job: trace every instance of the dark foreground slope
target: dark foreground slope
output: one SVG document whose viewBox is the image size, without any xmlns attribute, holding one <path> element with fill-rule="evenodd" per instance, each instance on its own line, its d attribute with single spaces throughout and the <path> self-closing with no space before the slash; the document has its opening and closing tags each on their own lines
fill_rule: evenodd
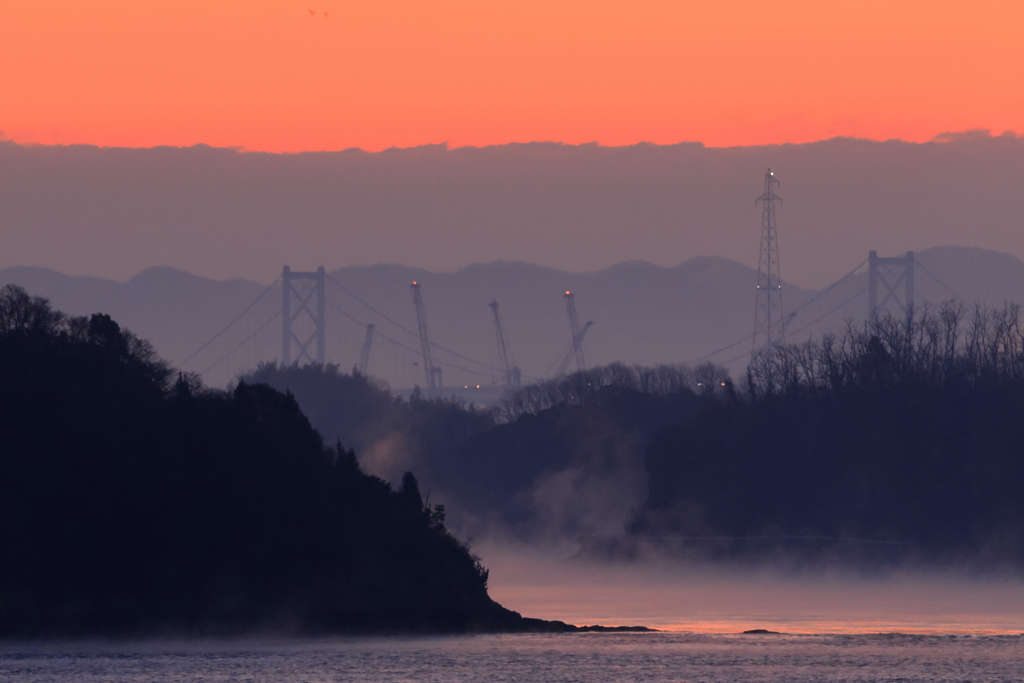
<svg viewBox="0 0 1024 683">
<path fill-rule="evenodd" d="M 361 472 L 351 449 L 326 448 L 292 398 L 263 385 L 240 384 L 232 394 L 207 392 L 189 378 L 175 377 L 147 346 L 105 316 L 69 319 L 9 286 L 0 294 L 0 635 L 223 633 L 275 630 L 306 632 L 434 632 L 480 630 L 571 630 L 564 624 L 525 619 L 491 601 L 486 592 L 487 571 L 443 525 L 443 510 L 424 507 L 415 478 L 407 474 L 399 491 Z"/>
</svg>

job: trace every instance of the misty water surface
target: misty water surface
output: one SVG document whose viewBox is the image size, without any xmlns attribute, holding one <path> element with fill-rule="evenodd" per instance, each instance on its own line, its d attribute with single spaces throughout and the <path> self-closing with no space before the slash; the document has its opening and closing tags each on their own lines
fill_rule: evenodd
<svg viewBox="0 0 1024 683">
<path fill-rule="evenodd" d="M 401 639 L 348 639 L 313 641 L 101 644 L 59 643 L 0 646 L 0 679 L 36 683 L 71 680 L 87 683 L 113 680 L 134 683 L 169 680 L 274 682 L 381 681 L 516 681 L 520 683 L 574 681 L 892 681 L 1019 681 L 1024 648 L 1021 636 L 934 636 L 891 634 L 859 635 L 741 635 L 660 633 L 656 634 L 605 634 L 470 636 Z"/>
<path fill-rule="evenodd" d="M 546 553 L 512 544 L 483 543 L 475 548 L 490 571 L 489 594 L 502 605 L 530 616 L 578 624 L 639 625 L 674 631 L 729 633 L 758 628 L 800 633 L 851 633 L 896 632 L 942 634 L 1015 634 L 1024 631 L 1024 579 L 1009 574 L 980 576 L 955 569 L 931 570 L 910 566 L 872 575 L 850 571 L 840 566 L 802 570 L 791 567 L 785 570 L 768 566 L 758 569 L 652 561 L 638 564 L 608 564 L 588 563 L 570 559 L 570 545 Z"/>
</svg>

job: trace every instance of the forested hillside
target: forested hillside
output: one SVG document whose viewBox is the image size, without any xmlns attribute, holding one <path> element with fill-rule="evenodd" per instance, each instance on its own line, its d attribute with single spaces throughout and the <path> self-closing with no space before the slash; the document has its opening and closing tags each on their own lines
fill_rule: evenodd
<svg viewBox="0 0 1024 683">
<path fill-rule="evenodd" d="M 239 383 L 231 393 L 205 390 L 195 378 L 176 374 L 142 342 L 104 314 L 70 319 L 10 285 L 0 293 L 0 635 L 222 633 L 281 630 L 303 632 L 427 632 L 561 628 L 565 625 L 524 619 L 489 600 L 486 570 L 445 527 L 443 508 L 425 506 L 414 475 L 406 473 L 399 490 L 361 471 L 352 449 L 325 446 L 292 397 L 262 384 Z"/>
<path fill-rule="evenodd" d="M 707 404 L 699 421 L 666 429 L 652 441 L 645 461 L 650 477 L 650 499 L 630 525 L 633 541 L 609 543 L 605 553 L 637 552 L 643 544 L 697 559 L 730 558 L 844 561 L 862 564 L 909 562 L 979 568 L 1024 567 L 1024 330 L 1018 306 L 966 309 L 950 303 L 936 312 L 920 311 L 911 318 L 881 317 L 836 336 L 775 348 L 757 356 L 747 376 L 748 391 L 743 398 Z"/>
<path fill-rule="evenodd" d="M 613 364 L 522 388 L 493 410 L 482 410 L 456 401 L 415 397 L 407 401 L 397 398 L 365 376 L 345 374 L 335 366 L 279 366 L 267 363 L 242 378 L 247 382 L 261 382 L 292 393 L 318 430 L 332 439 L 354 444 L 366 469 L 395 482 L 407 468 L 416 471 L 426 491 L 446 505 L 459 532 L 472 537 L 495 533 L 533 542 L 620 531 L 631 508 L 642 505 L 648 493 L 643 459 L 648 440 L 663 427 L 694 419 L 702 402 L 714 399 L 715 389 L 731 391 L 724 369 L 707 363 L 694 369 L 678 366 L 641 367 Z"/>
<path fill-rule="evenodd" d="M 605 366 L 523 388 L 488 412 L 446 400 L 397 400 L 364 377 L 342 374 L 336 368 L 264 366 L 250 378 L 293 391 L 319 427 L 358 445 L 367 466 L 396 481 L 402 470 L 413 467 L 436 500 L 444 502 L 465 534 L 511 536 L 532 542 L 581 540 L 581 558 L 627 560 L 659 556 L 699 562 L 724 561 L 811 566 L 839 565 L 868 570 L 912 564 L 1019 570 L 1024 564 L 1024 331 L 1018 307 L 968 308 L 951 302 L 936 310 L 920 310 L 910 319 L 886 314 L 842 333 L 766 350 L 735 383 L 717 366 Z"/>
</svg>

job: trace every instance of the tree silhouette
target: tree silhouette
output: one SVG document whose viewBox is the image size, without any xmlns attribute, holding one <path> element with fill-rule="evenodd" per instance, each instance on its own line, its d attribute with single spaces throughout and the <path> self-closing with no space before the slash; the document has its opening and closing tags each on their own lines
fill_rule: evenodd
<svg viewBox="0 0 1024 683">
<path fill-rule="evenodd" d="M 119 634 L 175 631 L 223 633 L 272 628 L 317 632 L 424 632 L 568 627 L 526 620 L 491 601 L 486 592 L 487 571 L 443 525 L 443 511 L 425 510 L 414 475 L 408 474 L 400 491 L 360 471 L 354 450 L 325 446 L 291 394 L 242 380 L 231 393 L 206 390 L 194 375 L 175 374 L 143 343 L 104 314 L 72 319 L 51 310 L 48 303 L 9 286 L 0 291 L 0 548 L 0 635 Z"/>
<path fill-rule="evenodd" d="M 968 319 L 961 304 L 948 303 L 936 312 L 921 310 L 899 318 L 886 315 L 804 344 L 779 346 L 757 357 L 748 370 L 748 395 L 741 400 L 706 403 L 698 420 L 664 430 L 652 441 L 646 460 L 651 483 L 649 501 L 629 527 L 637 536 L 659 536 L 682 551 L 697 552 L 687 538 L 715 536 L 738 539 L 700 552 L 757 559 L 786 555 L 819 561 L 833 556 L 860 563 L 921 561 L 930 564 L 961 564 L 981 568 L 1024 566 L 1024 462 L 1019 455 L 1024 436 L 1024 332 L 1016 305 L 995 309 L 977 307 Z"/>
</svg>

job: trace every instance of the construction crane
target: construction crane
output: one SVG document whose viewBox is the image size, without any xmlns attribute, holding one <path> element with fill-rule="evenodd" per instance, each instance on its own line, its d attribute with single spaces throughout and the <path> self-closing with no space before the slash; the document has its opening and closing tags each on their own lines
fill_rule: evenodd
<svg viewBox="0 0 1024 683">
<path fill-rule="evenodd" d="M 366 325 L 366 332 L 358 367 L 359 373 L 365 375 L 367 371 L 372 343 L 376 324 L 370 323 Z"/>
<path fill-rule="evenodd" d="M 588 321 L 580 331 L 579 335 L 573 342 L 568 352 L 563 358 L 559 364 L 554 374 L 555 377 L 560 376 L 565 372 L 572 359 L 576 357 L 578 362 L 583 340 L 590 327 L 595 323 Z M 585 369 L 585 366 L 578 369 Z"/>
<path fill-rule="evenodd" d="M 414 306 L 416 312 L 421 350 L 427 388 L 429 395 L 434 395 L 441 386 L 441 368 L 434 365 L 428 334 L 424 307 L 418 282 L 414 281 L 411 286 Z"/>
<path fill-rule="evenodd" d="M 564 296 L 572 337 L 571 344 L 569 350 L 563 358 L 555 372 L 555 376 L 559 376 L 564 373 L 572 359 L 576 359 L 577 370 L 581 371 L 586 369 L 585 357 L 583 353 L 582 344 L 587 332 L 594 322 L 589 321 L 580 329 L 579 320 L 574 301 L 574 295 L 567 290 Z"/>
<path fill-rule="evenodd" d="M 489 305 L 492 310 L 495 322 L 497 343 L 500 361 L 503 374 L 503 382 L 505 386 L 510 388 L 519 387 L 521 383 L 521 372 L 515 361 L 509 348 L 504 334 L 499 313 L 499 305 L 495 300 Z"/>
</svg>

